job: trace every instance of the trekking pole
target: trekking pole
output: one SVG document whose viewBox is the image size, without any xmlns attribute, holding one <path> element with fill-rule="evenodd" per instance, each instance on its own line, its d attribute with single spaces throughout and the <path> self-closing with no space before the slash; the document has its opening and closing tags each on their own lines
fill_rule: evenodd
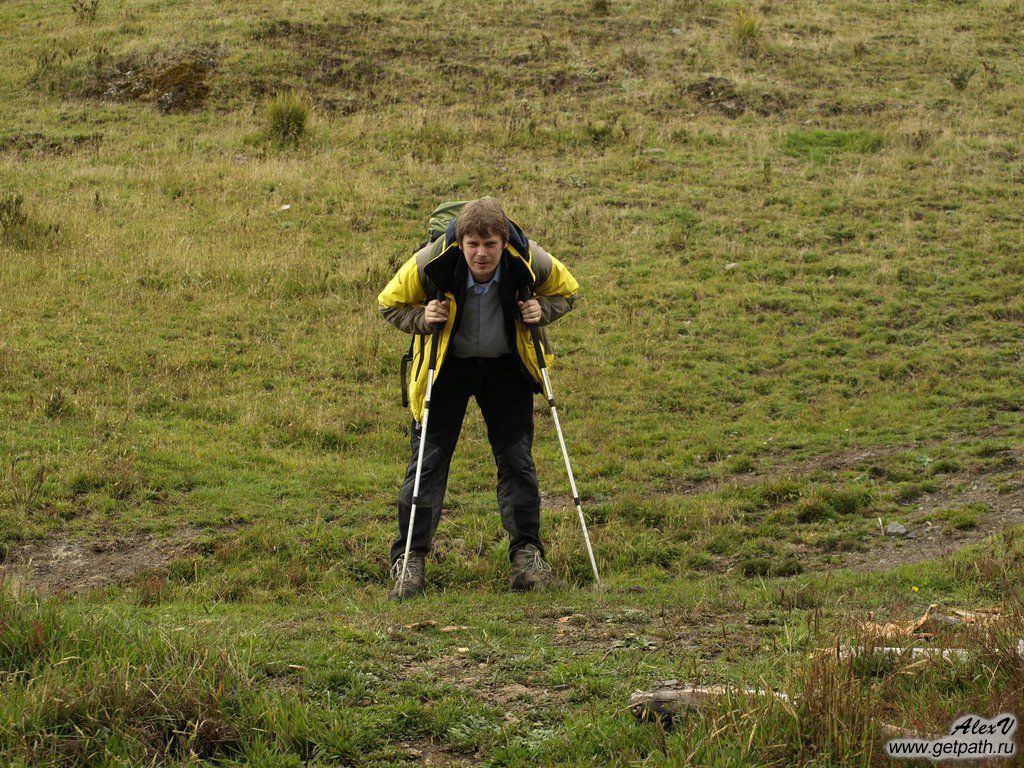
<svg viewBox="0 0 1024 768">
<path fill-rule="evenodd" d="M 595 578 L 595 582 L 599 587 L 601 583 L 579 495 L 570 463 L 565 442 L 556 408 L 540 337 L 539 327 L 535 324 L 527 324 L 531 334 L 537 359 L 545 386 L 545 390 L 555 425 L 569 480 L 573 496 L 573 500 L 577 511 L 590 561 Z"/>
<path fill-rule="evenodd" d="M 417 463 L 406 543 L 404 555 L 402 572 L 398 583 L 404 585 L 407 574 L 407 569 L 418 498 L 428 423 L 430 402 L 436 364 L 438 338 L 444 324 L 439 324 L 433 328 L 431 339 L 427 386 L 424 404 L 424 413 L 419 442 Z M 437 301 L 444 301 L 444 293 L 438 289 Z"/>
</svg>

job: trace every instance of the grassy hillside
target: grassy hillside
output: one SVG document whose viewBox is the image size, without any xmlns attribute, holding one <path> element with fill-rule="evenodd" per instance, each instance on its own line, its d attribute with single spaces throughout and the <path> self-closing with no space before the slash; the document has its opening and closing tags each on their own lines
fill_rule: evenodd
<svg viewBox="0 0 1024 768">
<path fill-rule="evenodd" d="M 1020 623 L 1024 313 L 1022 101 L 1024 2 L 667 1 L 481 2 L 458 16 L 441 3 L 8 2 L 0 11 L 0 405 L 0 693 L 0 757 L 15 765 L 292 764 L 682 765 L 883 765 L 881 721 L 941 733 L 958 713 L 1024 712 L 1024 682 L 1012 643 Z M 540 595 L 506 595 L 507 545 L 495 509 L 493 461 L 478 412 L 467 417 L 423 599 L 396 607 L 384 600 L 395 500 L 407 460 L 409 416 L 399 405 L 398 361 L 408 341 L 377 316 L 375 295 L 419 242 L 438 202 L 494 194 L 526 231 L 567 264 L 582 286 L 578 308 L 553 328 L 555 394 L 606 587 L 594 590 L 550 416 L 538 398 L 536 456 L 544 496 L 543 533 L 564 588 Z M 1000 632 L 963 639 L 986 663 L 872 668 L 809 660 L 808 651 L 859 637 L 858 620 L 908 621 L 930 605 L 1001 610 Z M 760 701 L 733 701 L 668 731 L 636 722 L 625 707 L 630 692 L 669 678 L 773 687 L 802 698 L 792 711 Z M 300 100 L 310 117 L 297 143 L 274 139 L 267 103 L 283 93 Z M 882 537 L 888 522 L 907 524 L 913 539 Z"/>
</svg>

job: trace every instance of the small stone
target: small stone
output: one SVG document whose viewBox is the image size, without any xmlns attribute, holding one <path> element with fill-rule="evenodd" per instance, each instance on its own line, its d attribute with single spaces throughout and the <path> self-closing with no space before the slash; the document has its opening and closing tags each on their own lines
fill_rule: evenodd
<svg viewBox="0 0 1024 768">
<path fill-rule="evenodd" d="M 728 271 L 734 270 L 738 267 L 738 263 L 734 262 L 726 264 L 724 268 Z"/>
<path fill-rule="evenodd" d="M 897 522 L 892 522 L 885 528 L 885 535 L 893 537 L 899 537 L 906 536 L 909 530 L 903 525 Z"/>
</svg>

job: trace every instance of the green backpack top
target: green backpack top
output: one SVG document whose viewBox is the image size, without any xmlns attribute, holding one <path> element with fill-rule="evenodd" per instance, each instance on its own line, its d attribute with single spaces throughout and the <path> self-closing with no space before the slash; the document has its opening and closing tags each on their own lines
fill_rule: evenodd
<svg viewBox="0 0 1024 768">
<path fill-rule="evenodd" d="M 449 201 L 441 204 L 433 211 L 428 223 L 428 239 L 419 246 L 421 248 L 426 245 L 433 242 L 445 233 L 450 222 L 457 218 L 458 214 L 469 201 Z"/>
</svg>

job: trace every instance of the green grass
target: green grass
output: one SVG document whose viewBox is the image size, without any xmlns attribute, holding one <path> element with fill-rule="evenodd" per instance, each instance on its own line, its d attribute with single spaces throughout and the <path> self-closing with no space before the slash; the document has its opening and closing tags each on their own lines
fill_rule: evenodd
<svg viewBox="0 0 1024 768">
<path fill-rule="evenodd" d="M 865 130 L 840 131 L 832 130 L 807 130 L 788 133 L 783 140 L 783 153 L 795 157 L 801 157 L 820 162 L 830 159 L 837 155 L 845 153 L 862 154 L 876 152 L 883 147 L 883 137 L 876 132 Z"/>
<path fill-rule="evenodd" d="M 1022 322 L 1020 60 L 1011 31 L 1024 20 L 1020 2 L 894 4 L 679 2 L 488 3 L 438 24 L 435 8 L 399 2 L 290 3 L 287 11 L 254 5 L 16 2 L 0 5 L 0 269 L 0 561 L 53 541 L 132 553 L 141 541 L 169 542 L 159 557 L 142 558 L 113 585 L 41 603 L 13 581 L 0 602 L 0 757 L 11 765 L 394 764 L 424 759 L 489 765 L 869 765 L 882 759 L 873 717 L 943 729 L 961 711 L 1022 710 L 1022 686 L 993 644 L 992 684 L 965 667 L 851 679 L 856 670 L 811 665 L 806 651 L 856 638 L 851 616 L 911 620 L 930 603 L 1016 610 L 1021 562 L 1019 541 L 999 535 L 957 555 L 875 572 L 847 568 L 852 553 L 870 561 L 879 546 L 878 518 L 911 520 L 926 499 L 944 535 L 980 538 L 982 516 L 1020 504 Z M 529 596 L 506 595 L 507 548 L 494 507 L 493 462 L 479 415 L 467 417 L 423 600 L 396 607 L 383 602 L 395 498 L 408 456 L 408 414 L 400 407 L 396 365 L 408 342 L 376 316 L 375 295 L 420 241 L 437 202 L 495 194 L 524 229 L 566 263 L 583 286 L 577 309 L 552 329 L 558 407 L 607 590 L 594 593 L 551 417 L 538 399 L 535 453 L 545 500 L 542 530 L 564 590 Z M 665 679 L 762 685 L 808 694 L 796 715 L 758 702 L 732 702 L 665 733 L 623 711 L 630 692 Z M 268 141 L 267 100 L 286 92 L 309 110 L 299 142 Z M 696 101 L 687 86 L 712 76 L 731 79 L 747 110 L 734 120 Z"/>
</svg>

